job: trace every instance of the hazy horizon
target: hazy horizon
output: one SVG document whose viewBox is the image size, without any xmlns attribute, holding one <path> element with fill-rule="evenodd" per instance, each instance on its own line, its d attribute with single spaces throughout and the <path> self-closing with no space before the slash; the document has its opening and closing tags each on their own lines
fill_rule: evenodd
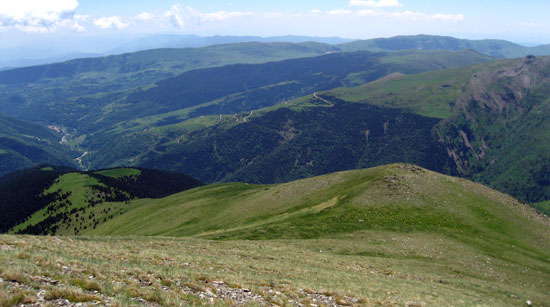
<svg viewBox="0 0 550 307">
<path fill-rule="evenodd" d="M 349 39 L 366 39 L 420 34 L 450 36 L 463 39 L 501 39 L 528 46 L 550 44 L 550 23 L 544 14 L 550 9 L 550 3 L 538 0 L 528 0 L 521 3 L 508 1 L 430 1 L 386 0 L 292 1 L 286 0 L 270 3 L 247 0 L 226 1 L 168 0 L 151 1 L 61 0 L 44 1 L 36 0 L 26 0 L 16 1 L 0 0 L 0 38 L 3 42 L 0 48 L 0 66 L 16 65 L 17 60 L 65 57 L 71 54 L 107 54 L 142 49 L 135 40 L 162 35 L 195 35 L 200 37 L 223 36 L 252 36 L 267 37 L 284 36 L 337 37 Z M 142 48 L 154 48 L 153 41 Z"/>
</svg>

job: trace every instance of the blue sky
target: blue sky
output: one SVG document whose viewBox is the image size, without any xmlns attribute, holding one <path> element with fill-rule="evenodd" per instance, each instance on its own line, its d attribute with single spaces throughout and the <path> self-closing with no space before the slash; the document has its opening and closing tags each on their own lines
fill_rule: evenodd
<svg viewBox="0 0 550 307">
<path fill-rule="evenodd" d="M 208 35 L 247 35 L 270 36 L 286 35 L 335 36 L 361 39 L 399 35 L 424 34 L 449 35 L 464 38 L 499 38 L 519 42 L 550 43 L 550 23 L 546 15 L 550 10 L 550 1 L 534 0 L 515 1 L 477 0 L 448 1 L 418 0 L 358 0 L 306 1 L 286 0 L 273 1 L 241 0 L 188 0 L 184 1 L 170 0 L 146 1 L 142 0 L 0 0 L 0 39 L 7 41 L 65 36 L 80 36 L 109 37 L 162 33 Z"/>
</svg>

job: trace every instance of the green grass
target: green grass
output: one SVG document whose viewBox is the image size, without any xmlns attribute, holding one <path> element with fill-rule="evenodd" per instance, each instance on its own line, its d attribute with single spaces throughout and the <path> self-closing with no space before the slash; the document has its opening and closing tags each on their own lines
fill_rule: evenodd
<svg viewBox="0 0 550 307">
<path fill-rule="evenodd" d="M 537 216 L 535 211 L 505 195 L 465 180 L 442 175 L 407 165 L 396 164 L 370 169 L 337 173 L 279 185 L 254 185 L 235 183 L 202 187 L 157 200 L 143 200 L 127 212 L 84 233 L 98 235 L 140 235 L 195 236 L 217 239 L 300 239 L 317 238 L 369 230 L 383 231 L 440 233 L 472 244 L 497 256 L 506 244 L 525 247 L 536 244 L 540 233 L 548 229 L 548 225 L 532 222 Z M 470 239 L 482 235 L 487 241 L 478 242 Z"/>
<path fill-rule="evenodd" d="M 79 209 L 87 206 L 86 200 L 92 197 L 93 192 L 90 186 L 95 185 L 101 185 L 98 180 L 85 174 L 75 173 L 69 173 L 59 177 L 53 185 L 43 193 L 47 194 L 59 191 L 64 192 L 72 192 L 68 199 L 72 204 L 64 209 L 67 212 L 73 209 Z M 10 233 L 14 233 L 25 228 L 30 225 L 35 225 L 47 218 L 50 215 L 46 207 L 36 212 L 26 221 L 16 226 L 10 230 Z"/>
<path fill-rule="evenodd" d="M 0 269 L 0 276 L 5 280 L 17 279 L 30 286 L 30 293 L 20 295 L 5 289 L 0 299 L 15 301 L 37 296 L 33 293 L 46 287 L 52 297 L 82 300 L 112 301 L 124 305 L 133 305 L 137 297 L 165 305 L 206 304 L 198 295 L 218 291 L 213 281 L 222 281 L 234 289 L 247 288 L 267 301 L 313 303 L 313 294 L 347 302 L 361 302 L 365 305 L 406 305 L 487 306 L 520 305 L 529 300 L 540 307 L 550 302 L 550 220 L 529 207 L 506 195 L 466 180 L 442 175 L 408 164 L 393 164 L 370 169 L 343 172 L 277 185 L 255 185 L 232 183 L 201 187 L 157 200 L 141 199 L 126 204 L 106 203 L 85 210 L 84 216 L 93 210 L 98 214 L 108 208 L 113 217 L 94 228 L 82 229 L 83 237 L 62 237 L 0 236 L 0 245 L 8 247 L 0 255 L 0 263 L 14 263 Z M 54 286 L 37 282 L 37 275 L 61 281 Z M 240 303 L 218 297 L 212 302 L 219 305 L 234 305 Z"/>
<path fill-rule="evenodd" d="M 142 173 L 139 169 L 129 168 L 117 168 L 115 169 L 111 169 L 107 170 L 97 171 L 94 173 L 101 175 L 114 178 L 119 178 L 127 176 L 130 177 L 134 177 L 138 176 Z"/>
<path fill-rule="evenodd" d="M 533 204 L 532 206 L 542 213 L 546 214 L 546 215 L 550 216 L 550 201 L 544 201 L 546 202 L 541 202 Z"/>
<path fill-rule="evenodd" d="M 466 93 L 468 83 L 474 74 L 481 74 L 488 71 L 504 68 L 508 66 L 517 64 L 519 60 L 502 60 L 493 62 L 447 70 L 438 70 L 411 75 L 404 75 L 397 72 L 373 82 L 350 88 L 338 88 L 318 94 L 332 96 L 344 101 L 366 103 L 383 107 L 408 109 L 412 112 L 425 116 L 444 119 L 449 118 L 452 114 L 456 100 Z M 426 61 L 426 54 L 405 53 L 392 56 L 382 59 L 391 63 L 399 63 L 403 61 Z M 444 62 L 445 58 L 440 55 L 437 58 Z"/>
<path fill-rule="evenodd" d="M 453 105 L 456 100 L 462 93 L 462 86 L 470 76 L 473 71 L 470 69 L 459 69 L 450 74 L 448 71 L 439 71 L 427 73 L 423 73 L 410 76 L 397 75 L 395 74 L 383 79 L 352 88 L 340 88 L 328 91 L 320 94 L 332 96 L 346 101 L 367 103 L 383 107 L 398 108 L 403 108 L 424 116 L 439 118 L 447 118 L 451 115 Z"/>
<path fill-rule="evenodd" d="M 138 237 L 119 238 L 99 237 L 70 237 L 62 238 L 19 236 L 0 236 L 0 243 L 16 247 L 11 251 L 0 253 L 0 261 L 12 263 L 10 267 L 1 269 L 0 274 L 4 279 L 15 271 L 20 272 L 20 279 L 32 288 L 27 297 L 35 297 L 39 289 L 48 289 L 53 297 L 67 298 L 72 301 L 110 299 L 123 305 L 137 297 L 167 305 L 172 301 L 177 305 L 188 305 L 190 300 L 198 300 L 198 293 L 205 293 L 215 279 L 235 288 L 246 288 L 268 300 L 276 290 L 280 299 L 306 302 L 309 297 L 304 293 L 320 293 L 324 296 L 354 298 L 367 306 L 386 305 L 405 306 L 415 304 L 425 306 L 490 306 L 521 305 L 530 299 L 536 306 L 544 306 L 550 298 L 547 290 L 550 286 L 549 273 L 539 270 L 530 263 L 506 261 L 479 253 L 475 248 L 437 233 L 403 233 L 387 231 L 363 231 L 351 234 L 316 240 L 220 241 L 212 241 L 184 238 Z M 32 276 L 48 276 L 61 282 L 54 286 L 33 281 Z M 217 304 L 235 305 L 227 301 L 216 298 Z M 96 294 L 87 289 L 101 289 Z M 29 257 L 16 257 L 23 252 Z M 522 256 L 512 249 L 511 254 Z"/>
</svg>

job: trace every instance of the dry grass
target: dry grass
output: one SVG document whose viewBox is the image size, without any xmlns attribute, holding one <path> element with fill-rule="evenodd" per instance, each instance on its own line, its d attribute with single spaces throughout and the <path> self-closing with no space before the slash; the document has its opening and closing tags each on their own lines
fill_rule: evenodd
<svg viewBox="0 0 550 307">
<path fill-rule="evenodd" d="M 216 295 L 213 304 L 231 305 L 214 286 L 214 281 L 223 281 L 226 286 L 237 291 L 249 289 L 275 304 L 287 304 L 291 300 L 305 303 L 312 302 L 315 296 L 330 296 L 344 305 L 353 303 L 350 298 L 355 297 L 356 303 L 365 305 L 392 304 L 403 306 L 451 305 L 460 306 L 485 305 L 518 305 L 530 300 L 541 306 L 550 301 L 549 261 L 541 259 L 512 262 L 485 254 L 462 243 L 435 234 L 385 232 L 368 231 L 330 239 L 270 241 L 233 241 L 223 242 L 192 239 L 156 238 L 105 238 L 71 237 L 52 241 L 47 237 L 17 236 L 0 236 L 0 240 L 14 246 L 19 241 L 24 248 L 0 253 L 0 262 L 8 265 L 0 267 L 4 287 L 0 296 L 3 306 L 35 297 L 40 289 L 46 290 L 48 299 L 64 298 L 74 302 L 101 301 L 109 299 L 112 306 L 124 306 L 136 304 L 141 300 L 160 305 L 191 305 L 210 303 L 209 298 L 201 299 L 199 295 L 209 292 Z M 12 281 L 27 285 L 29 293 L 14 290 Z M 17 258 L 22 251 L 30 257 Z M 59 281 L 55 285 L 47 280 Z"/>
<path fill-rule="evenodd" d="M 72 289 L 62 288 L 56 288 L 46 292 L 44 298 L 47 300 L 66 299 L 70 301 L 75 303 L 82 302 L 103 301 L 99 296 L 80 292 Z"/>
<path fill-rule="evenodd" d="M 74 285 L 77 286 L 86 291 L 95 291 L 100 292 L 102 291 L 102 287 L 97 282 L 88 280 L 80 279 L 75 279 L 70 282 Z"/>
</svg>

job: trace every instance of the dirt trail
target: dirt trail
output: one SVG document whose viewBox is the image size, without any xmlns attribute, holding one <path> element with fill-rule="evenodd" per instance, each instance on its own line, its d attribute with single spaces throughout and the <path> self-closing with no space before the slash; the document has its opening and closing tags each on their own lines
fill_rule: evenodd
<svg viewBox="0 0 550 307">
<path fill-rule="evenodd" d="M 84 152 L 81 156 L 74 159 L 75 160 L 77 161 L 80 168 L 86 170 L 87 170 L 84 166 L 82 162 L 82 159 L 87 155 L 88 155 L 89 152 L 85 151 L 87 152 Z"/>
<path fill-rule="evenodd" d="M 334 105 L 334 104 L 327 100 L 323 98 L 318 96 L 317 93 L 318 92 L 314 92 L 313 96 L 315 96 L 313 97 L 324 102 L 330 106 L 331 107 L 335 106 Z"/>
</svg>

